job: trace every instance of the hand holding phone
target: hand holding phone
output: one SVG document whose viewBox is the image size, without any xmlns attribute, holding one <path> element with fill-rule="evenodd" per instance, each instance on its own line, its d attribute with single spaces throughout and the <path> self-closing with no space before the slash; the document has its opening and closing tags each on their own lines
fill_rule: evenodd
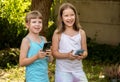
<svg viewBox="0 0 120 82">
<path fill-rule="evenodd" d="M 74 55 L 78 56 L 77 55 L 79 56 L 85 51 L 81 49 L 80 49 L 76 51 L 72 54 Z"/>
</svg>

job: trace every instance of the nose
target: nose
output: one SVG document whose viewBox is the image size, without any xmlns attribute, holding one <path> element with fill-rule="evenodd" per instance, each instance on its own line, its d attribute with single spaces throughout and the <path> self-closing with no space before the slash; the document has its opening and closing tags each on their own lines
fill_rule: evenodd
<svg viewBox="0 0 120 82">
<path fill-rule="evenodd" d="M 39 25 L 40 24 L 38 20 L 36 23 L 36 25 Z"/>
<path fill-rule="evenodd" d="M 72 17 L 73 16 L 68 16 L 68 19 L 71 19 Z"/>
</svg>

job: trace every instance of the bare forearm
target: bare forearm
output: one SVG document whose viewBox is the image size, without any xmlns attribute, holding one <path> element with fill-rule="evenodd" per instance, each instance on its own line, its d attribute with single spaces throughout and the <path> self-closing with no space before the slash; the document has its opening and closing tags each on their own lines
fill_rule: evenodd
<svg viewBox="0 0 120 82">
<path fill-rule="evenodd" d="M 38 57 L 36 54 L 35 56 L 34 56 L 30 58 L 28 58 L 20 59 L 20 63 L 19 61 L 20 66 L 26 66 L 32 63 L 39 58 Z"/>
<path fill-rule="evenodd" d="M 68 53 L 64 53 L 54 52 L 53 55 L 55 58 L 60 59 L 67 59 L 68 57 Z"/>
</svg>

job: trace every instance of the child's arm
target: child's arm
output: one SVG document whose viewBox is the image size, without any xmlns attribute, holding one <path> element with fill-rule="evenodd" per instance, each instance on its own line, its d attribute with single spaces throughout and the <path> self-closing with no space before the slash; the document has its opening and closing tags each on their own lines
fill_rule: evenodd
<svg viewBox="0 0 120 82">
<path fill-rule="evenodd" d="M 25 37 L 22 41 L 20 49 L 20 53 L 19 62 L 20 66 L 26 66 L 32 63 L 39 58 L 44 58 L 45 56 L 45 54 L 40 51 L 38 52 L 39 53 L 34 56 L 29 58 L 27 58 L 27 54 L 30 47 L 29 41 L 28 41 Z"/>
<path fill-rule="evenodd" d="M 88 53 L 87 48 L 86 35 L 85 31 L 81 29 L 80 31 L 81 35 L 81 46 L 82 50 L 84 50 L 83 54 L 80 55 L 82 56 L 78 56 L 78 59 L 82 59 L 87 57 Z"/>
</svg>

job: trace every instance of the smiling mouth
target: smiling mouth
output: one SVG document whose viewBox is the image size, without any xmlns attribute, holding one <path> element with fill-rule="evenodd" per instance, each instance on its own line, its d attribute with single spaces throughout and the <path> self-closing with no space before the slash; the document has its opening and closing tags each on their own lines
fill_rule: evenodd
<svg viewBox="0 0 120 82">
<path fill-rule="evenodd" d="M 70 24 L 74 22 L 72 21 L 67 21 L 67 23 L 71 23 Z"/>
</svg>

